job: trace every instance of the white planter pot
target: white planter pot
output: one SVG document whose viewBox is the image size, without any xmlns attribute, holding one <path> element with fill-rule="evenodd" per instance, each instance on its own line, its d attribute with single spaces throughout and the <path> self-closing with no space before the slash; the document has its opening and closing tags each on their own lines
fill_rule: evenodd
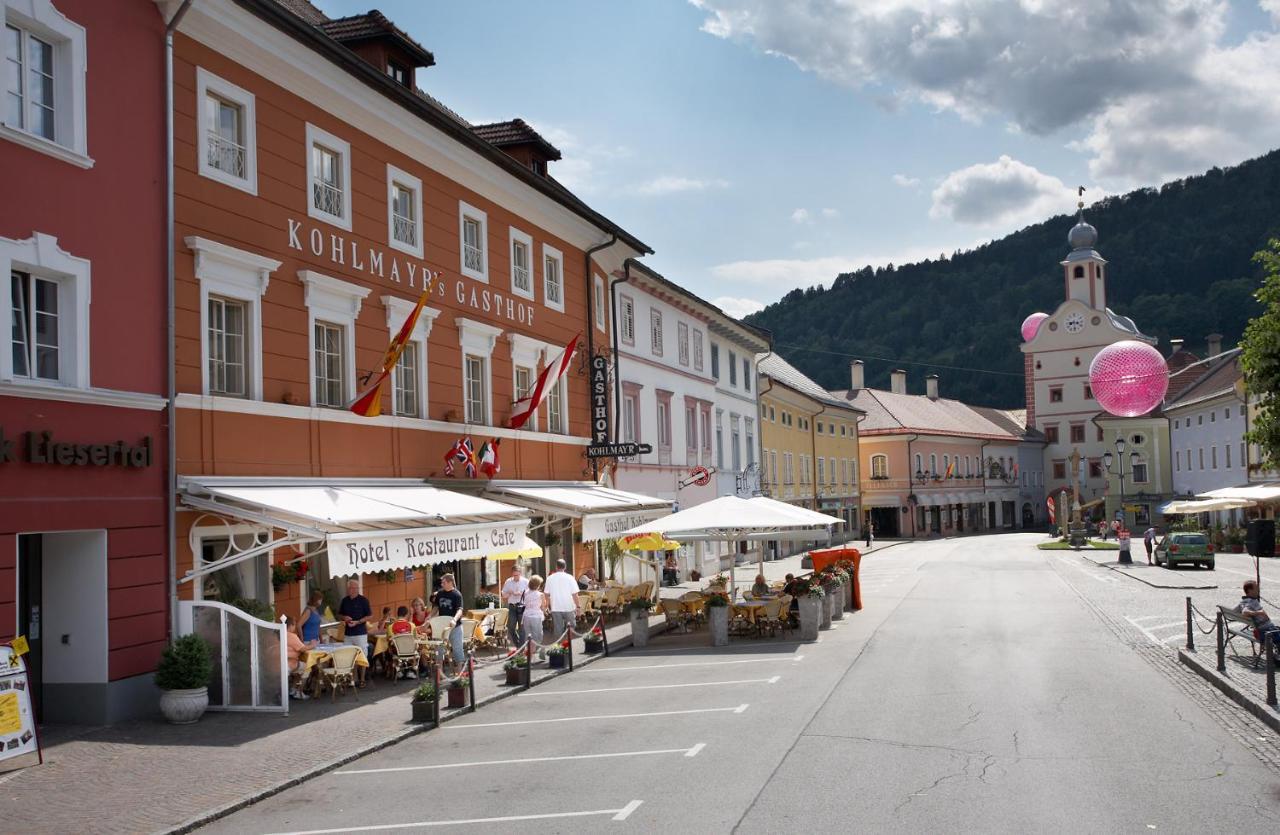
<svg viewBox="0 0 1280 835">
<path fill-rule="evenodd" d="M 853 600 L 853 579 L 851 576 L 844 585 L 844 604 L 846 609 L 850 611 L 854 611 Z"/>
<path fill-rule="evenodd" d="M 729 642 L 728 627 L 729 606 L 713 606 L 707 608 L 710 631 L 713 646 L 727 646 Z"/>
<path fill-rule="evenodd" d="M 640 648 L 646 647 L 648 642 L 648 613 L 641 610 L 630 609 L 630 615 L 632 642 L 633 647 Z"/>
<path fill-rule="evenodd" d="M 799 597 L 798 607 L 800 626 L 800 636 L 802 641 L 814 641 L 818 639 L 819 626 L 821 618 L 821 610 L 824 605 L 823 600 L 807 595 Z"/>
<path fill-rule="evenodd" d="M 844 608 L 845 594 L 843 585 L 838 585 L 828 589 L 828 595 L 831 601 L 831 615 L 833 620 L 842 620 L 844 616 Z"/>
<path fill-rule="evenodd" d="M 166 720 L 174 724 L 189 724 L 197 722 L 206 710 L 209 702 L 207 686 L 194 689 L 162 690 L 160 701 L 160 709 Z"/>
<path fill-rule="evenodd" d="M 820 617 L 820 623 L 819 628 L 822 630 L 830 630 L 832 622 L 832 596 L 828 591 L 821 600 L 821 605 L 819 609 Z"/>
</svg>

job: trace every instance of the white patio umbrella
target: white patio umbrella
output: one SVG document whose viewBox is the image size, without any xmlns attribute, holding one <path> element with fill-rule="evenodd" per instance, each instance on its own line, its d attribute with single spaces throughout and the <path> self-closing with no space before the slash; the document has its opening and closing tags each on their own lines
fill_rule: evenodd
<svg viewBox="0 0 1280 835">
<path fill-rule="evenodd" d="M 1197 513 L 1244 508 L 1256 506 L 1256 502 L 1246 499 L 1220 499 L 1181 500 L 1171 501 L 1161 507 L 1161 511 L 1166 514 L 1193 514 Z"/>
<path fill-rule="evenodd" d="M 785 539 L 797 533 L 816 532 L 838 523 L 840 519 L 776 502 L 764 503 L 732 496 L 724 496 L 640 525 L 623 532 L 622 536 L 649 533 L 660 533 L 678 540 L 703 539 L 722 540 L 733 544 L 759 534 L 783 534 Z M 731 588 L 735 581 L 735 560 L 730 567 Z"/>
</svg>

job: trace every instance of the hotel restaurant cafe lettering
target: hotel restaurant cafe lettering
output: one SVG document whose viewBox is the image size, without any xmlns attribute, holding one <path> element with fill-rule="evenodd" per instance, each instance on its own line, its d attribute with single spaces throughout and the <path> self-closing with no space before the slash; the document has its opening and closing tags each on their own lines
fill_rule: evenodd
<svg viewBox="0 0 1280 835">
<path fill-rule="evenodd" d="M 358 532 L 331 534 L 328 538 L 329 562 L 331 577 L 339 577 L 431 565 L 449 561 L 487 557 L 518 550 L 523 540 L 529 519 L 515 521 L 407 529 L 396 531 Z"/>
<path fill-rule="evenodd" d="M 334 233 L 327 233 L 316 227 L 308 227 L 301 221 L 289 218 L 287 231 L 289 248 L 323 258 L 336 267 L 378 278 L 417 293 L 434 277 L 433 296 L 441 300 L 451 300 L 476 312 L 504 318 L 514 323 L 533 327 L 535 307 L 517 297 L 491 289 L 479 282 L 465 281 L 460 277 L 448 277 L 430 269 L 423 263 L 370 246 L 363 246 L 356 241 Z"/>
</svg>

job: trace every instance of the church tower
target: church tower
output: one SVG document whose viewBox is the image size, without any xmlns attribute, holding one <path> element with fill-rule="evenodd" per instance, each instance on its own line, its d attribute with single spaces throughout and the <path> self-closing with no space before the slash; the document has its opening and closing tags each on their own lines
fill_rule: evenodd
<svg viewBox="0 0 1280 835">
<path fill-rule="evenodd" d="M 1078 222 L 1069 232 L 1068 240 L 1071 250 L 1066 259 L 1061 262 L 1064 272 L 1065 298 L 1079 301 L 1091 308 L 1100 311 L 1106 311 L 1105 274 L 1106 260 L 1094 249 L 1098 236 L 1097 230 L 1085 221 L 1083 215 L 1083 200 L 1078 205 L 1079 209 Z"/>
</svg>

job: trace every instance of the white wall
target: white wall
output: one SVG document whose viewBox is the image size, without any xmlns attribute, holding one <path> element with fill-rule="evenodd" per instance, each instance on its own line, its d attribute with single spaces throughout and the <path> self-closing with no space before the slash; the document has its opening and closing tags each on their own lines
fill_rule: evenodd
<svg viewBox="0 0 1280 835">
<path fill-rule="evenodd" d="M 1220 488 L 1242 485 L 1247 481 L 1246 466 L 1240 455 L 1246 421 L 1241 412 L 1242 404 L 1232 396 L 1211 399 L 1199 405 L 1174 410 L 1169 413 L 1171 444 L 1174 454 L 1173 478 L 1174 492 L 1197 494 Z M 1215 467 L 1213 453 L 1215 448 L 1217 456 Z M 1227 467 L 1228 455 L 1231 466 Z"/>
<path fill-rule="evenodd" d="M 43 661 L 43 679 L 45 683 L 105 683 L 107 679 L 108 645 L 107 610 L 107 538 L 105 530 L 68 533 L 47 533 L 42 535 L 42 574 L 41 626 Z M 62 643 L 63 634 L 68 636 L 68 643 Z"/>
</svg>

